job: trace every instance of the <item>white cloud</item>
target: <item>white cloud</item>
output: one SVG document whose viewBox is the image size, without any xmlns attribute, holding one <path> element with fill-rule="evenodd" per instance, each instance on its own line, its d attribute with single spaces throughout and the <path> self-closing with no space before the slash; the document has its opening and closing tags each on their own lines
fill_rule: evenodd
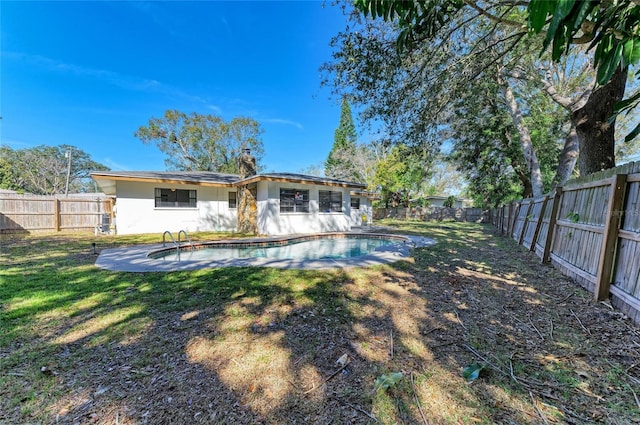
<svg viewBox="0 0 640 425">
<path fill-rule="evenodd" d="M 125 90 L 148 93 L 157 93 L 184 99 L 201 104 L 208 108 L 220 111 L 219 107 L 215 105 L 210 105 L 206 99 L 200 96 L 191 94 L 174 86 L 168 85 L 154 79 L 148 79 L 141 77 L 123 74 L 107 70 L 85 67 L 70 63 L 66 63 L 39 55 L 34 55 L 15 52 L 2 52 L 2 55 L 10 59 L 21 61 L 43 70 L 56 73 L 76 76 L 80 78 L 94 80 L 118 87 Z"/>
<path fill-rule="evenodd" d="M 113 161 L 111 158 L 107 157 L 101 162 L 105 165 L 114 171 L 120 171 L 129 170 L 132 168 L 117 162 Z"/>
<path fill-rule="evenodd" d="M 262 119 L 261 121 L 265 123 L 280 124 L 293 126 L 299 129 L 300 130 L 304 130 L 304 128 L 302 124 L 298 122 L 290 120 L 275 118 L 273 119 Z"/>
</svg>

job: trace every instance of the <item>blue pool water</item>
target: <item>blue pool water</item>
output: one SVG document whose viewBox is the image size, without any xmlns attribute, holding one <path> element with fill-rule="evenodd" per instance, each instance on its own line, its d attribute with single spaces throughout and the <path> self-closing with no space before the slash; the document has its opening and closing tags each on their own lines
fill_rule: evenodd
<svg viewBox="0 0 640 425">
<path fill-rule="evenodd" d="M 173 249 L 157 253 L 152 257 L 168 261 L 207 261 L 226 260 L 236 258 L 260 258 L 298 260 L 309 260 L 337 258 L 348 258 L 366 255 L 380 247 L 402 243 L 396 239 L 370 238 L 346 238 L 329 238 L 295 242 L 280 246 L 256 247 L 210 247 L 194 249 L 184 248 L 177 252 Z"/>
</svg>

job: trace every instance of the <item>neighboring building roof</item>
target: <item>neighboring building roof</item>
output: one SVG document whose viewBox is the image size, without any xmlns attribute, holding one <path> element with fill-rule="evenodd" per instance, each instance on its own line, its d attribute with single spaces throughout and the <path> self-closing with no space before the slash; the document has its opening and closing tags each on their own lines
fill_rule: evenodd
<svg viewBox="0 0 640 425">
<path fill-rule="evenodd" d="M 430 195 L 431 196 L 427 196 L 423 199 L 431 200 L 429 199 L 438 200 L 445 200 L 449 198 L 449 196 Z M 472 200 L 470 199 L 465 198 L 455 197 L 456 201 L 467 201 L 472 202 Z"/>
<path fill-rule="evenodd" d="M 248 184 L 265 180 L 298 183 L 308 183 L 333 186 L 360 188 L 366 188 L 364 184 L 314 176 L 290 173 L 267 173 L 249 177 L 241 180 L 240 175 L 200 171 L 191 172 L 171 171 L 98 171 L 89 173 L 105 194 L 115 195 L 115 181 L 126 181 L 157 182 L 161 183 L 192 184 L 206 186 L 233 187 L 242 184 Z"/>
</svg>

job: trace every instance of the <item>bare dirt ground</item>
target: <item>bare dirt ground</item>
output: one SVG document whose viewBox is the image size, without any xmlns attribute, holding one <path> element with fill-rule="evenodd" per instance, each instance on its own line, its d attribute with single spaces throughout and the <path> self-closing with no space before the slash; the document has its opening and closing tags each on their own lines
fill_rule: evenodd
<svg viewBox="0 0 640 425">
<path fill-rule="evenodd" d="M 395 231 L 434 236 L 438 244 L 414 251 L 414 260 L 383 267 L 323 272 L 234 269 L 195 272 L 128 274 L 93 270 L 90 255 L 81 253 L 76 238 L 58 249 L 69 256 L 52 271 L 43 259 L 17 260 L 16 253 L 34 252 L 44 243 L 33 238 L 6 241 L 2 261 L 8 270 L 22 270 L 21 276 L 0 272 L 0 285 L 9 286 L 46 276 L 70 302 L 40 306 L 20 316 L 15 310 L 29 304 L 29 296 L 14 289 L 2 302 L 3 320 L 12 334 L 0 347 L 0 423 L 202 424 L 367 424 L 453 424 L 640 423 L 640 331 L 606 302 L 596 303 L 586 291 L 488 227 L 467 224 L 391 223 Z M 469 382 L 461 375 L 464 368 L 475 363 L 482 369 L 478 378 Z M 94 285 L 94 290 L 74 293 L 75 285 Z M 27 263 L 33 276 L 23 274 Z"/>
</svg>

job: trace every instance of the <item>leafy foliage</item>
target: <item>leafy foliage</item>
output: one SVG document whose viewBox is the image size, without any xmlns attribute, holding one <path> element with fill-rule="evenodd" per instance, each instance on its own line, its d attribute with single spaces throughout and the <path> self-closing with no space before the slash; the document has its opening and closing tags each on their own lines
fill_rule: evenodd
<svg viewBox="0 0 640 425">
<path fill-rule="evenodd" d="M 403 377 L 402 372 L 392 372 L 388 374 L 383 374 L 377 378 L 376 378 L 374 386 L 374 392 L 380 390 L 380 389 L 385 390 L 396 385 Z"/>
<path fill-rule="evenodd" d="M 351 18 L 357 29 L 339 34 L 332 42 L 335 48 L 334 60 L 323 67 L 337 92 L 348 91 L 350 98 L 363 107 L 362 118 L 367 122 L 382 123 L 385 135 L 392 143 L 422 146 L 430 162 L 438 157 L 442 141 L 455 144 L 458 135 L 471 142 L 465 135 L 481 133 L 486 120 L 491 120 L 486 111 L 497 114 L 507 130 L 500 133 L 499 139 L 508 138 L 496 156 L 495 171 L 488 174 L 491 184 L 485 181 L 470 185 L 470 191 L 481 190 L 474 198 L 483 200 L 480 204 L 489 205 L 526 192 L 531 172 L 522 163 L 522 149 L 518 144 L 519 139 L 503 110 L 507 110 L 500 88 L 495 86 L 491 92 L 493 108 L 471 112 L 468 105 L 487 97 L 485 81 L 495 81 L 500 73 L 509 78 L 525 116 L 525 124 L 534 126 L 530 129 L 533 146 L 542 149 L 540 161 L 544 184 L 549 185 L 558 162 L 558 144 L 567 115 L 549 101 L 542 107 L 541 90 L 534 85 L 539 66 L 530 65 L 531 73 L 524 75 L 524 69 L 513 66 L 524 57 L 533 65 L 537 57 L 536 38 L 529 43 L 518 43 L 526 34 L 521 31 L 522 25 L 515 32 L 499 27 L 489 19 L 455 7 L 440 21 L 433 21 L 440 30 L 436 36 L 429 38 L 417 24 L 411 27 L 420 43 L 409 43 L 399 50 L 395 43 L 407 22 L 398 17 L 397 7 L 425 7 L 439 2 L 403 2 L 404 6 L 381 5 L 393 11 L 390 15 L 381 12 L 378 3 L 364 1 L 360 5 L 369 4 L 366 14 L 374 16 L 392 16 L 398 19 L 393 23 L 360 19 L 359 15 Z M 450 156 L 467 177 L 471 171 L 467 164 L 479 164 L 477 155 L 469 158 L 464 154 Z M 505 7 L 500 9 L 502 15 L 513 21 L 526 22 L 522 10 Z M 454 126 L 467 127 L 455 122 L 468 116 L 477 126 L 459 132 Z M 472 172 L 485 178 L 487 170 L 482 167 Z M 497 180 L 502 180 L 499 191 L 495 192 Z M 538 119 L 531 111 L 542 114 Z M 510 78 L 512 73 L 521 77 Z M 469 145 L 463 141 L 458 146 Z M 396 196 L 406 200 L 406 195 Z"/>
<path fill-rule="evenodd" d="M 346 95 L 342 100 L 339 126 L 335 131 L 333 146 L 325 163 L 325 176 L 334 178 L 353 181 L 363 181 L 363 176 L 351 159 L 355 153 L 357 136 L 352 114 L 350 106 Z"/>
<path fill-rule="evenodd" d="M 401 205 L 408 206 L 412 197 L 416 195 L 420 190 L 424 182 L 429 176 L 429 166 L 431 159 L 428 153 L 416 147 L 412 147 L 405 145 L 399 144 L 393 146 L 389 154 L 379 162 L 376 168 L 375 181 L 376 185 L 381 189 L 382 201 L 385 206 L 396 206 Z"/>
<path fill-rule="evenodd" d="M 452 149 L 449 156 L 469 182 L 469 194 L 477 207 L 492 207 L 511 200 L 531 195 L 529 175 L 520 144 L 513 122 L 499 100 L 500 86 L 488 76 L 477 81 L 478 87 L 473 96 L 460 97 L 451 107 L 457 112 L 452 116 L 446 134 L 452 141 Z M 546 189 L 550 188 L 558 155 L 557 123 L 550 117 L 545 118 L 532 114 L 525 117 L 531 132 L 532 142 L 536 151 L 540 152 L 540 157 Z M 544 97 L 539 95 L 528 100 L 528 110 L 536 111 L 544 105 L 554 110 L 552 106 L 547 104 Z M 555 131 L 551 130 L 556 125 Z"/>
<path fill-rule="evenodd" d="M 92 160 L 87 153 L 71 145 L 49 146 L 42 145 L 32 148 L 14 150 L 7 146 L 0 146 L 0 187 L 17 191 L 43 195 L 64 194 L 66 187 L 66 180 L 69 163 L 69 159 L 66 155 L 70 152 L 71 156 L 71 166 L 69 176 L 69 192 L 89 192 L 94 190 L 93 182 L 88 174 L 92 171 L 109 170 L 106 166 Z"/>
<path fill-rule="evenodd" d="M 528 21 L 530 28 L 539 33 L 546 27 L 544 50 L 551 46 L 552 57 L 556 60 L 570 51 L 571 47 L 577 44 L 589 43 L 589 49 L 593 51 L 594 62 L 597 69 L 597 82 L 602 85 L 610 81 L 617 69 L 640 63 L 640 5 L 632 0 L 611 1 L 541 0 L 530 0 L 528 7 L 529 17 Z M 616 113 L 627 112 L 637 107 L 640 102 L 640 92 L 617 105 Z M 640 134 L 640 125 L 637 125 L 625 139 L 630 140 Z M 546 23 L 550 16 L 548 27 Z"/>
<path fill-rule="evenodd" d="M 453 195 L 451 195 L 447 197 L 443 203 L 443 206 L 447 208 L 453 208 L 455 204 L 456 200 L 456 197 Z"/>
<path fill-rule="evenodd" d="M 194 112 L 188 115 L 176 110 L 167 110 L 162 118 L 151 118 L 146 126 L 141 126 L 133 135 L 146 144 L 153 143 L 168 156 L 165 162 L 167 168 L 184 171 L 210 171 L 226 173 L 239 173 L 237 159 L 244 149 L 250 149 L 257 162 L 262 158 L 264 151 L 261 135 L 263 131 L 258 122 L 250 118 L 242 117 L 237 117 L 227 122 L 216 115 L 203 115 Z"/>
</svg>

